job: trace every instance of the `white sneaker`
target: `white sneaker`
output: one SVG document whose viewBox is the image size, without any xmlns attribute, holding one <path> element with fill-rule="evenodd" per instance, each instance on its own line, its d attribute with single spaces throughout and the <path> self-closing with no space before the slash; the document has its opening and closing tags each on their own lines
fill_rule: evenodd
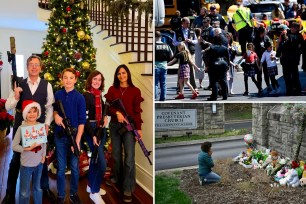
<svg viewBox="0 0 306 204">
<path fill-rule="evenodd" d="M 95 194 L 90 193 L 90 196 L 89 196 L 92 201 L 96 204 L 105 204 L 105 203 L 102 198 L 100 194 L 98 193 L 93 193 Z"/>
<path fill-rule="evenodd" d="M 278 94 L 282 93 L 281 92 L 281 88 L 279 87 L 277 88 L 275 93 Z"/>
<path fill-rule="evenodd" d="M 106 191 L 104 189 L 100 188 L 100 192 L 99 190 L 100 195 L 106 195 Z M 91 189 L 87 184 L 86 191 L 89 193 L 91 193 Z"/>
</svg>

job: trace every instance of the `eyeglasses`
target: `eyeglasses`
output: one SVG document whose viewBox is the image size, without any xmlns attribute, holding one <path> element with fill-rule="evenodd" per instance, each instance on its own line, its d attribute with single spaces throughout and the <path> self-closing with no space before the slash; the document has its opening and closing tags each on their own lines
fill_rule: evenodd
<svg viewBox="0 0 306 204">
<path fill-rule="evenodd" d="M 32 63 L 29 63 L 28 66 L 33 67 L 40 67 L 42 65 L 35 63 L 36 64 Z"/>
</svg>

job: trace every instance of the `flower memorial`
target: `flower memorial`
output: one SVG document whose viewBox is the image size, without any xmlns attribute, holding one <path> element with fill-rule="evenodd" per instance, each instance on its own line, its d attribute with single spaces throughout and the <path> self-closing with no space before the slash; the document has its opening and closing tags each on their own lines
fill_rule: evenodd
<svg viewBox="0 0 306 204">
<path fill-rule="evenodd" d="M 13 125 L 14 119 L 14 117 L 8 113 L 7 112 L 5 108 L 5 104 L 6 100 L 2 99 L 0 99 L 0 131 L 2 131 L 7 130 L 7 134 L 6 135 L 10 132 L 10 127 L 14 126 Z"/>
</svg>

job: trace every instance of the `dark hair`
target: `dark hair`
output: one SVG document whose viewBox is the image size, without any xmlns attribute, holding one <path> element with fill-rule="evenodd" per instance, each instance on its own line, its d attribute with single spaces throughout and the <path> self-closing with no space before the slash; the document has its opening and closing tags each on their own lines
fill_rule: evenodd
<svg viewBox="0 0 306 204">
<path fill-rule="evenodd" d="M 268 41 L 264 43 L 264 46 L 266 49 L 270 47 L 271 46 L 272 46 L 271 42 L 269 41 Z"/>
<path fill-rule="evenodd" d="M 202 142 L 201 149 L 201 150 L 207 153 L 208 153 L 212 145 L 212 143 L 210 142 L 204 142 L 203 144 Z"/>
<path fill-rule="evenodd" d="M 194 30 L 197 37 L 200 36 L 201 32 L 201 29 L 199 28 L 195 28 Z"/>
<path fill-rule="evenodd" d="M 214 35 L 213 41 L 215 45 L 222 45 L 222 37 L 220 35 L 216 35 L 215 37 Z"/>
<path fill-rule="evenodd" d="M 104 91 L 104 81 L 105 79 L 102 73 L 96 70 L 95 70 L 91 72 L 88 77 L 85 83 L 85 90 L 88 90 L 86 91 L 90 90 L 92 82 L 92 79 L 97 76 L 100 75 L 101 75 L 101 84 L 99 88 L 99 90 Z"/>
<path fill-rule="evenodd" d="M 116 88 L 119 88 L 120 84 L 120 82 L 117 75 L 118 75 L 120 69 L 123 68 L 127 73 L 128 77 L 127 81 L 128 85 L 134 87 L 134 84 L 132 83 L 131 74 L 129 68 L 124 64 L 122 64 L 118 66 L 115 71 L 114 78 L 113 86 Z"/>
<path fill-rule="evenodd" d="M 31 60 L 32 62 L 32 59 L 38 59 L 40 64 L 41 69 L 43 70 L 44 69 L 44 65 L 40 57 L 36 55 L 31 55 L 27 60 L 26 65 L 28 66 Z"/>
<path fill-rule="evenodd" d="M 63 79 L 63 76 L 65 72 L 70 72 L 74 74 L 76 79 L 77 77 L 78 79 L 76 71 L 74 68 L 67 68 L 63 70 L 61 74 L 61 78 Z"/>
<path fill-rule="evenodd" d="M 155 36 L 156 38 L 160 38 L 161 36 L 161 35 L 160 31 L 155 31 Z"/>
<path fill-rule="evenodd" d="M 227 32 L 226 35 L 228 35 L 230 38 L 229 43 L 228 41 L 229 45 L 232 45 L 233 41 L 233 36 L 231 32 Z"/>
</svg>

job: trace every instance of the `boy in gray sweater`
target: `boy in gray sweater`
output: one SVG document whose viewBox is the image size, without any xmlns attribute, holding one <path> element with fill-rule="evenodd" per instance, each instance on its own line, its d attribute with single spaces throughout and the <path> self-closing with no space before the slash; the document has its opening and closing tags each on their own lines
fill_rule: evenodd
<svg viewBox="0 0 306 204">
<path fill-rule="evenodd" d="M 40 185 L 41 176 L 42 172 L 43 164 L 45 160 L 46 152 L 46 143 L 41 144 L 35 143 L 28 147 L 23 147 L 21 144 L 22 137 L 21 134 L 21 128 L 23 127 L 36 125 L 41 123 L 35 121 L 40 117 L 41 111 L 41 107 L 37 102 L 30 100 L 25 100 L 22 104 L 22 113 L 24 120 L 23 124 L 17 129 L 13 142 L 13 150 L 21 153 L 20 183 L 19 203 L 26 204 L 30 203 L 30 184 L 31 180 L 33 181 L 32 185 L 33 189 L 33 196 L 34 204 L 42 204 L 42 191 Z"/>
</svg>

